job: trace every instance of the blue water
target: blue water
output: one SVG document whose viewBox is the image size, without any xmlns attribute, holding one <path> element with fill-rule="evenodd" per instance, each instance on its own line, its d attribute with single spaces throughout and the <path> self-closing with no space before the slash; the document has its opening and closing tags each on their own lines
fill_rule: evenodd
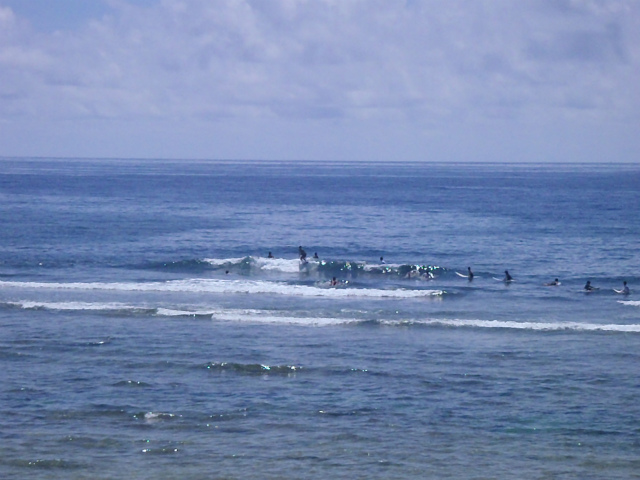
<svg viewBox="0 0 640 480">
<path fill-rule="evenodd" d="M 122 160 L 1 159 L 0 170 L 0 477 L 10 479 L 178 479 L 294 478 L 619 479 L 640 478 L 640 244 L 640 165 L 485 165 L 152 161 Z M 298 246 L 306 249 L 308 263 L 298 261 Z M 587 280 L 600 289 L 587 294 L 583 289 Z M 507 269 L 515 279 L 511 284 L 501 281 Z M 457 275 L 473 268 L 474 281 Z M 617 294 L 627 280 L 631 294 Z M 543 286 L 558 277 L 561 286 Z"/>
</svg>

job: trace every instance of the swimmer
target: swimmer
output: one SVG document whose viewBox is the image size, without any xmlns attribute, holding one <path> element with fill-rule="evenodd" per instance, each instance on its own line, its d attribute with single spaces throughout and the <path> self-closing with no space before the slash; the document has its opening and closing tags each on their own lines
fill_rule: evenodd
<svg viewBox="0 0 640 480">
<path fill-rule="evenodd" d="M 513 281 L 513 279 L 511 275 L 509 274 L 508 270 L 505 270 L 505 275 L 504 280 L 505 282 L 509 282 Z"/>
<path fill-rule="evenodd" d="M 554 281 L 547 283 L 543 284 L 546 286 L 559 286 L 560 284 L 560 282 L 558 278 L 557 277 Z"/>
</svg>

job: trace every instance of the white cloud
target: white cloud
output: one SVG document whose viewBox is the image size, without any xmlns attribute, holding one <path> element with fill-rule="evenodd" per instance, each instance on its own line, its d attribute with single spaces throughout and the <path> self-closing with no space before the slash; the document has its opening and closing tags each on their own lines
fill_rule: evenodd
<svg viewBox="0 0 640 480">
<path fill-rule="evenodd" d="M 282 157 L 293 155 L 287 146 L 297 144 L 293 157 L 340 156 L 340 151 L 363 157 L 401 152 L 415 160 L 427 150 L 447 149 L 447 136 L 457 142 L 462 131 L 477 144 L 485 133 L 510 125 L 509 151 L 516 150 L 518 133 L 523 144 L 534 141 L 530 132 L 562 127 L 570 131 L 609 131 L 614 124 L 638 127 L 640 5 L 633 0 L 586 1 L 568 0 L 529 1 L 417 0 L 164 0 L 137 5 L 124 0 L 109 0 L 111 12 L 71 31 L 37 32 L 0 1 L 0 119 L 8 132 L 30 119 L 40 128 L 59 131 L 64 124 L 85 137 L 83 155 L 101 134 L 131 148 L 131 155 L 158 154 L 208 156 L 259 156 L 263 150 Z M 188 124 L 190 133 L 186 145 L 176 138 L 170 148 L 160 149 L 153 144 L 166 142 L 167 131 L 180 131 Z M 218 148 L 192 132 L 218 131 Z M 122 140 L 123 125 L 138 132 L 139 143 Z M 103 122 L 95 131 L 85 132 L 82 122 Z M 360 153 L 349 143 L 349 137 L 362 139 Z M 74 149 L 57 143 L 52 149 L 72 154 Z M 284 142 L 276 136 L 287 137 L 295 130 L 296 142 Z M 240 126 L 249 124 L 270 134 L 248 131 Z M 459 156 L 479 150 L 470 142 Z M 369 133 L 388 137 L 390 143 L 371 139 Z M 317 135 L 325 135 L 324 145 L 318 145 Z M 46 155 L 46 142 L 37 151 Z M 21 152 L 18 144 L 8 152 Z"/>
</svg>

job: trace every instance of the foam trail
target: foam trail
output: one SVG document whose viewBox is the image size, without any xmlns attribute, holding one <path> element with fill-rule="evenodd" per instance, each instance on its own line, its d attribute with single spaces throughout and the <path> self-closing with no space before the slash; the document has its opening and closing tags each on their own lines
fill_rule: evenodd
<svg viewBox="0 0 640 480">
<path fill-rule="evenodd" d="M 373 320 L 372 318 L 332 317 L 295 316 L 272 310 L 250 309 L 221 309 L 215 306 L 185 307 L 164 307 L 145 305 L 131 305 L 118 303 L 52 302 L 20 301 L 22 302 L 5 302 L 4 305 L 27 309 L 42 309 L 66 311 L 87 311 L 120 312 L 124 314 L 144 314 L 161 317 L 202 317 L 220 321 L 261 323 L 279 325 L 325 326 L 362 323 Z M 491 320 L 435 319 L 422 320 L 410 319 L 375 319 L 379 324 L 392 326 L 399 325 L 415 325 L 466 328 L 491 329 L 506 329 L 540 331 L 594 331 L 640 333 L 640 324 L 602 324 L 567 322 L 524 322 Z M 366 317 L 366 312 L 362 312 Z"/>
<path fill-rule="evenodd" d="M 139 306 L 116 303 L 61 302 L 47 302 L 24 301 L 20 302 L 7 302 L 3 304 L 27 310 L 34 309 L 42 309 L 60 311 L 119 312 L 125 314 L 144 314 L 161 317 L 207 317 L 215 320 L 235 322 L 244 322 L 288 325 L 299 325 L 316 326 L 335 325 L 356 322 L 360 320 L 328 317 L 297 317 L 289 315 L 279 315 L 276 311 L 253 309 L 230 309 L 208 308 L 188 309 L 177 307 L 171 308 L 167 307 Z"/>
<path fill-rule="evenodd" d="M 149 314 L 156 316 L 165 316 L 169 317 L 178 316 L 206 316 L 210 317 L 220 311 L 214 308 L 205 310 L 199 309 L 194 310 L 173 308 L 168 308 L 145 305 L 134 305 L 118 303 L 100 303 L 78 302 L 53 302 L 31 301 L 19 301 L 17 302 L 5 302 L 4 305 L 29 310 L 39 309 L 57 311 L 81 311 L 104 312 L 136 313 Z"/>
<path fill-rule="evenodd" d="M 485 320 L 468 320 L 451 319 L 447 320 L 428 320 L 415 323 L 427 325 L 435 325 L 457 327 L 482 328 L 493 329 L 511 329 L 541 331 L 604 331 L 627 332 L 640 332 L 640 325 L 636 324 L 623 325 L 617 324 L 589 324 L 573 322 L 555 322 L 551 323 L 541 322 L 523 322 L 507 321 Z"/>
<path fill-rule="evenodd" d="M 184 310 L 180 309 L 164 308 L 160 307 L 155 310 L 155 315 L 159 316 L 176 317 L 184 316 L 195 317 L 211 317 L 215 314 L 215 310 Z"/>
<path fill-rule="evenodd" d="M 623 304 L 625 304 L 624 305 L 640 307 L 640 301 L 621 300 L 617 302 Z"/>
<path fill-rule="evenodd" d="M 305 297 L 360 298 L 416 298 L 443 295 L 443 290 L 419 290 L 399 289 L 391 290 L 381 289 L 347 288 L 332 289 L 313 286 L 289 284 L 280 282 L 236 280 L 197 279 L 160 282 L 130 283 L 102 283 L 98 282 L 78 283 L 15 282 L 0 282 L 0 287 L 36 289 L 125 291 L 158 292 L 181 292 L 204 293 L 237 294 L 272 294 L 289 295 Z"/>
<path fill-rule="evenodd" d="M 350 323 L 358 322 L 360 320 L 352 319 L 346 319 L 327 317 L 305 317 L 283 316 L 275 315 L 271 312 L 265 311 L 233 311 L 223 311 L 213 314 L 212 319 L 217 320 L 235 322 L 264 323 L 266 324 L 320 326 L 340 325 Z"/>
<path fill-rule="evenodd" d="M 104 311 L 145 310 L 149 308 L 145 307 L 138 307 L 130 305 L 118 303 L 99 303 L 77 302 L 48 302 L 26 301 L 19 301 L 15 302 L 4 302 L 5 305 L 20 308 L 27 310 L 41 309 L 65 311 Z"/>
</svg>

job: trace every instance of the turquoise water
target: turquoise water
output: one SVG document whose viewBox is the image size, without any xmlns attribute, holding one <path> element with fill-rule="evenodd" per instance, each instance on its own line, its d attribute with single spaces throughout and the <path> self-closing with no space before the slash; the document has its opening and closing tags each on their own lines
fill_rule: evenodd
<svg viewBox="0 0 640 480">
<path fill-rule="evenodd" d="M 545 166 L 488 165 L 340 164 L 54 160 L 0 160 L 0 375 L 1 435 L 0 470 L 3 478 L 457 478 L 638 478 L 640 415 L 640 301 L 637 297 L 640 223 L 640 167 L 611 165 Z M 473 281 L 458 276 L 470 266 L 475 274 Z M 300 265 L 298 247 L 306 249 L 308 262 Z M 625 280 L 631 295 L 615 294 Z M 586 279 L 600 290 L 584 293 Z M 507 268 L 516 281 L 501 282 Z M 542 286 L 557 277 L 559 287 Z"/>
</svg>

